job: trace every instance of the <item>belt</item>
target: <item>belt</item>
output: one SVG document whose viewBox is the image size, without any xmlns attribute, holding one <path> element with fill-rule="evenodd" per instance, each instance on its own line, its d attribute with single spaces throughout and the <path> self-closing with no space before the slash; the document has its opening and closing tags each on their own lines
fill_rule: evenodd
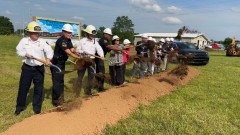
<svg viewBox="0 0 240 135">
<path fill-rule="evenodd" d="M 28 65 L 29 64 L 24 63 L 25 66 L 32 67 L 37 67 L 35 68 L 39 67 L 43 67 L 44 65 L 39 66 L 41 65 L 32 66 Z"/>
</svg>

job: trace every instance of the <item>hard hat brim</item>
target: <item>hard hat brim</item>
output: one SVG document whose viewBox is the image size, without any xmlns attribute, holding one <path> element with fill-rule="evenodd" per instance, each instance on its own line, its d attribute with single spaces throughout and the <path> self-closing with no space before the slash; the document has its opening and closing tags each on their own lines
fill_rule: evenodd
<svg viewBox="0 0 240 135">
<path fill-rule="evenodd" d="M 27 32 L 31 32 L 38 33 L 42 33 L 44 31 L 36 31 L 25 29 Z"/>
<path fill-rule="evenodd" d="M 87 32 L 85 28 L 83 31 L 91 35 L 96 35 L 98 33 L 92 34 L 94 33 L 89 33 L 88 30 Z"/>
</svg>

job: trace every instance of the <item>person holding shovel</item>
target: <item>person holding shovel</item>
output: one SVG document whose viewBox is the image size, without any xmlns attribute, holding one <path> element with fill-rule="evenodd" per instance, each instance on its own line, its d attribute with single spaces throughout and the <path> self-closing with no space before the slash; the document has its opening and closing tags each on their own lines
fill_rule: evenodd
<svg viewBox="0 0 240 135">
<path fill-rule="evenodd" d="M 132 46 L 131 47 L 131 43 L 128 39 L 124 39 L 123 43 L 124 45 L 123 61 L 124 62 L 123 67 L 123 74 L 124 78 L 123 79 L 124 83 L 126 83 L 125 80 L 126 82 L 125 78 L 126 70 L 126 66 L 129 60 L 131 53 L 130 49 Z"/>
<path fill-rule="evenodd" d="M 119 48 L 119 50 L 114 50 L 114 49 L 109 52 L 110 54 L 110 60 L 113 62 L 109 63 L 109 71 L 111 78 L 111 84 L 114 85 L 118 85 L 116 86 L 123 84 L 124 82 L 123 63 L 124 64 L 123 58 L 123 54 L 121 50 L 125 49 L 123 48 L 125 47 L 121 44 L 120 43 L 120 38 L 116 35 L 114 35 L 112 39 L 112 45 L 108 45 L 111 46 L 115 46 L 115 48 Z"/>
<path fill-rule="evenodd" d="M 98 43 L 99 43 L 99 44 L 102 48 L 104 52 L 104 56 L 106 56 L 107 52 L 110 52 L 111 50 L 112 49 L 108 47 L 110 47 L 110 42 L 109 44 L 112 34 L 112 30 L 109 28 L 105 28 L 107 29 L 104 29 L 103 33 L 103 37 L 101 38 L 100 39 Z M 96 71 L 97 73 L 101 73 L 105 74 L 105 70 L 104 61 L 103 61 L 100 59 L 95 59 L 96 67 Z M 98 78 L 99 85 L 98 90 L 100 92 L 101 92 L 105 91 L 104 84 L 104 79 Z"/>
<path fill-rule="evenodd" d="M 99 44 L 94 37 L 94 35 L 98 34 L 96 32 L 96 28 L 92 25 L 88 25 L 84 31 L 85 32 L 86 32 L 87 37 L 84 38 L 80 40 L 79 44 L 77 46 L 76 52 L 82 54 L 83 57 L 88 57 L 91 59 L 92 63 L 94 63 L 94 60 L 97 59 L 102 60 L 102 61 L 106 60 L 104 57 L 104 52 L 100 45 Z M 82 86 L 82 82 L 84 75 L 86 71 L 87 68 L 88 72 L 88 80 L 87 87 L 85 91 L 85 94 L 88 95 L 92 95 L 92 91 L 91 93 L 92 88 L 92 84 L 94 77 L 95 69 L 94 65 L 87 67 L 82 67 L 82 68 L 78 70 L 78 76 L 79 82 L 78 82 L 80 87 L 79 87 L 77 91 L 77 95 L 78 97 L 80 93 L 79 91 L 81 90 Z M 95 56 L 95 53 L 99 54 L 97 55 L 99 56 Z M 99 58 L 94 58 L 97 57 Z"/>
<path fill-rule="evenodd" d="M 16 48 L 17 54 L 19 56 L 23 59 L 22 62 L 23 62 L 21 75 L 19 84 L 19 88 L 18 92 L 16 109 L 15 111 L 15 115 L 19 115 L 21 112 L 25 110 L 26 106 L 26 98 L 30 87 L 32 82 L 33 82 L 34 86 L 33 101 L 32 100 L 33 110 L 36 115 L 37 114 L 41 113 L 42 104 L 43 100 L 42 96 L 44 80 L 44 63 L 40 62 L 35 59 L 45 59 L 44 53 L 46 53 L 46 55 L 47 59 L 45 63 L 48 65 L 51 64 L 50 60 L 52 59 L 53 55 L 53 51 L 51 47 L 42 39 L 39 38 L 39 33 L 42 32 L 40 26 L 37 22 L 33 21 L 31 22 L 30 22 L 25 30 L 28 32 L 29 37 L 21 39 L 19 43 Z"/>
<path fill-rule="evenodd" d="M 53 58 L 51 62 L 59 67 L 62 71 L 63 73 L 65 70 L 65 64 L 68 58 L 68 56 L 70 56 L 74 58 L 79 60 L 80 58 L 78 55 L 74 54 L 74 51 L 73 46 L 71 41 L 71 37 L 73 32 L 73 27 L 69 24 L 64 24 L 62 28 L 62 35 L 56 42 Z M 52 68 L 51 66 L 52 80 L 53 84 L 52 97 L 52 105 L 56 107 L 63 104 L 64 100 L 64 74 L 59 74 L 56 68 Z"/>
</svg>

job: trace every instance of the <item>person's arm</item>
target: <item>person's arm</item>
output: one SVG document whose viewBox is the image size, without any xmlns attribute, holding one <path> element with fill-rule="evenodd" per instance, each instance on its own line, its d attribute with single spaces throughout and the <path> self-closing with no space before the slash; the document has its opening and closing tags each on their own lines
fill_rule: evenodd
<svg viewBox="0 0 240 135">
<path fill-rule="evenodd" d="M 31 57 L 31 54 L 28 54 L 26 50 L 25 48 L 24 50 L 24 39 L 21 39 L 21 40 L 17 46 L 16 49 L 17 55 L 23 58 L 26 57 Z"/>
<path fill-rule="evenodd" d="M 107 48 L 111 50 L 118 51 L 122 51 L 120 52 L 125 53 L 124 49 L 123 48 L 119 48 L 119 46 L 117 45 L 108 45 Z"/>
<path fill-rule="evenodd" d="M 104 53 L 102 48 L 97 42 L 96 46 L 96 50 L 97 54 L 101 57 L 101 60 L 106 60 L 104 57 Z"/>
<path fill-rule="evenodd" d="M 49 45 L 45 43 L 43 43 L 43 49 L 46 54 L 47 59 L 47 63 L 48 65 L 51 64 L 51 61 L 53 57 L 53 50 L 50 45 Z"/>
<path fill-rule="evenodd" d="M 80 59 L 80 57 L 72 52 L 70 49 L 65 49 L 67 50 L 64 50 L 68 55 L 76 59 Z"/>
<path fill-rule="evenodd" d="M 62 42 L 61 44 L 60 42 L 60 47 L 64 52 L 65 50 L 65 54 L 66 53 L 70 56 L 77 59 L 80 59 L 80 57 L 72 52 L 71 49 L 74 48 L 70 45 L 69 47 L 66 42 Z"/>
</svg>

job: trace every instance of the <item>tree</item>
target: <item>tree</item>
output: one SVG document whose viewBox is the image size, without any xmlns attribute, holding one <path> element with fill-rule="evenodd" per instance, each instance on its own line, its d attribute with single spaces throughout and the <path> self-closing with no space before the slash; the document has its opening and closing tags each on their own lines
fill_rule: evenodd
<svg viewBox="0 0 240 135">
<path fill-rule="evenodd" d="M 15 33 L 14 32 L 14 27 L 12 23 L 9 18 L 2 16 L 0 16 L 0 35 L 7 35 Z"/>
<path fill-rule="evenodd" d="M 224 43 L 225 48 L 228 49 L 230 44 L 232 43 L 232 39 L 230 37 L 226 37 L 228 38 L 225 38 Z"/>
<path fill-rule="evenodd" d="M 97 35 L 96 36 L 97 38 L 101 38 L 103 36 L 103 32 L 105 28 L 106 27 L 102 26 L 98 28 L 100 29 L 97 30 Z"/>
<path fill-rule="evenodd" d="M 114 35 L 118 35 L 119 36 L 121 41 L 123 41 L 125 39 L 129 39 L 132 43 L 134 40 L 134 25 L 131 19 L 128 18 L 128 16 L 118 16 L 116 19 L 116 20 L 113 25 L 112 30 Z"/>
<path fill-rule="evenodd" d="M 81 37 L 86 37 L 86 32 L 85 34 L 84 29 L 88 26 L 85 24 L 83 24 L 81 30 Z"/>
<path fill-rule="evenodd" d="M 84 24 L 82 25 L 82 29 L 84 29 L 88 26 L 85 24 Z"/>
<path fill-rule="evenodd" d="M 14 32 L 17 36 L 18 35 L 22 36 L 24 32 L 24 29 L 18 29 Z"/>
</svg>

